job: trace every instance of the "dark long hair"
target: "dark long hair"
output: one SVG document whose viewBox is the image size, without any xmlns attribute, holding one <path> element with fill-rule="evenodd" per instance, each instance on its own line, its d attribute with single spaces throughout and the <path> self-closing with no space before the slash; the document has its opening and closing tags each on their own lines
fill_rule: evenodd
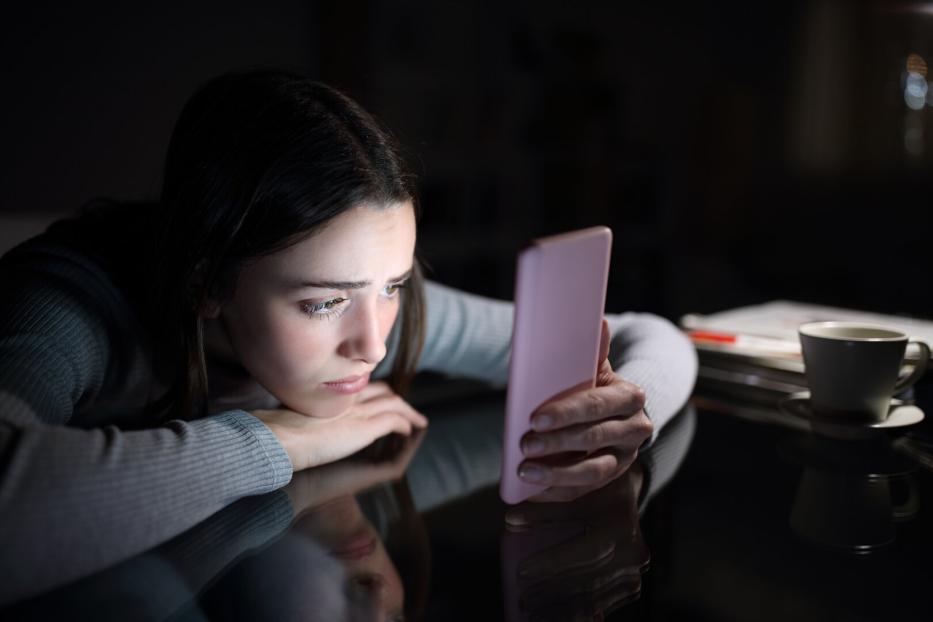
<svg viewBox="0 0 933 622">
<path fill-rule="evenodd" d="M 363 203 L 378 209 L 409 200 L 419 210 L 413 181 L 394 138 L 354 101 L 330 87 L 293 74 L 260 70 L 221 76 L 203 85 L 186 104 L 177 122 L 167 153 L 151 291 L 150 319 L 164 354 L 161 363 L 175 371 L 171 388 L 155 408 L 168 416 L 194 417 L 206 413 L 207 381 L 201 314 L 210 300 L 222 303 L 233 295 L 239 270 L 253 259 L 284 249 L 301 240 L 338 215 Z M 417 262 L 401 304 L 398 347 L 389 380 L 395 391 L 405 391 L 423 344 L 423 285 Z"/>
</svg>

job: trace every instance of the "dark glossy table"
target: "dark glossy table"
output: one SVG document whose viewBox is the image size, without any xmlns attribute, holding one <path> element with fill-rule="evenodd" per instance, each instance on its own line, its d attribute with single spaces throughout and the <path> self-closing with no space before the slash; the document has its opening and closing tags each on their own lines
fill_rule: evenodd
<svg viewBox="0 0 933 622">
<path fill-rule="evenodd" d="M 633 470 L 610 486 L 571 504 L 525 506 L 510 511 L 497 497 L 503 394 L 454 383 L 450 389 L 423 391 L 416 403 L 432 420 L 428 433 L 411 443 L 392 438 L 347 461 L 299 474 L 284 491 L 241 500 L 168 543 L 110 569 L 1 612 L 3 619 L 342 620 L 420 619 L 437 620 L 566 620 L 589 619 L 719 620 L 933 620 L 932 572 L 927 561 L 933 548 L 931 422 L 848 440 L 815 435 L 771 409 L 701 394 L 663 432 Z M 929 382 L 919 388 L 919 404 L 925 407 Z"/>
</svg>

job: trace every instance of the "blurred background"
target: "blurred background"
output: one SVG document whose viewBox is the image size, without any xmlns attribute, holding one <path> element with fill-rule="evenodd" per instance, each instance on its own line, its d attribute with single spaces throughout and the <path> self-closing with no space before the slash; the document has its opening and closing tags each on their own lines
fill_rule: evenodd
<svg viewBox="0 0 933 622">
<path fill-rule="evenodd" d="M 608 306 L 612 310 L 648 310 L 672 319 L 776 298 L 927 317 L 933 316 L 933 288 L 930 284 L 933 193 L 933 97 L 927 63 L 933 63 L 933 4 L 826 0 L 684 2 L 462 2 L 269 0 L 249 3 L 210 0 L 194 3 L 23 3 L 0 21 L 3 74 L 0 183 L 0 244 L 9 244 L 96 196 L 144 200 L 159 196 L 162 160 L 174 121 L 186 99 L 202 81 L 228 70 L 265 65 L 295 70 L 344 89 L 397 133 L 418 173 L 424 212 L 419 239 L 433 278 L 481 294 L 511 298 L 515 251 L 530 237 L 597 224 L 610 225 L 615 233 Z"/>
</svg>

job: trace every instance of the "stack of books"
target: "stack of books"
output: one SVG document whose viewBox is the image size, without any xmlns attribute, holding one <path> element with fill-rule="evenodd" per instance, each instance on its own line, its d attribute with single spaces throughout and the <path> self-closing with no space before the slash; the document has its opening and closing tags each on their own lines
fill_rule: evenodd
<svg viewBox="0 0 933 622">
<path fill-rule="evenodd" d="M 738 308 L 707 315 L 689 314 L 680 319 L 681 328 L 688 334 L 698 350 L 700 363 L 697 391 L 700 395 L 732 399 L 772 406 L 787 395 L 807 389 L 797 328 L 802 324 L 815 321 L 850 321 L 887 327 L 907 334 L 933 345 L 933 321 L 788 301 L 773 301 L 764 304 Z M 909 345 L 906 357 L 908 363 L 919 356 L 919 350 Z"/>
</svg>

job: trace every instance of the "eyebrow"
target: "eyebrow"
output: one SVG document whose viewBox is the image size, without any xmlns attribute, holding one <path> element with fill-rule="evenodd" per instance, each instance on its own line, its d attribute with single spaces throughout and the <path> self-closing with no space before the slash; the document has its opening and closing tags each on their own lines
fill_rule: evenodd
<svg viewBox="0 0 933 622">
<path fill-rule="evenodd" d="M 313 288 L 343 290 L 352 290 L 365 288 L 373 283 L 367 280 L 359 281 L 339 281 L 325 280 L 323 281 L 305 281 L 294 283 L 288 285 L 288 289 L 298 289 Z M 387 283 L 396 283 L 409 279 L 412 273 L 412 268 L 401 275 L 388 279 Z"/>
</svg>

